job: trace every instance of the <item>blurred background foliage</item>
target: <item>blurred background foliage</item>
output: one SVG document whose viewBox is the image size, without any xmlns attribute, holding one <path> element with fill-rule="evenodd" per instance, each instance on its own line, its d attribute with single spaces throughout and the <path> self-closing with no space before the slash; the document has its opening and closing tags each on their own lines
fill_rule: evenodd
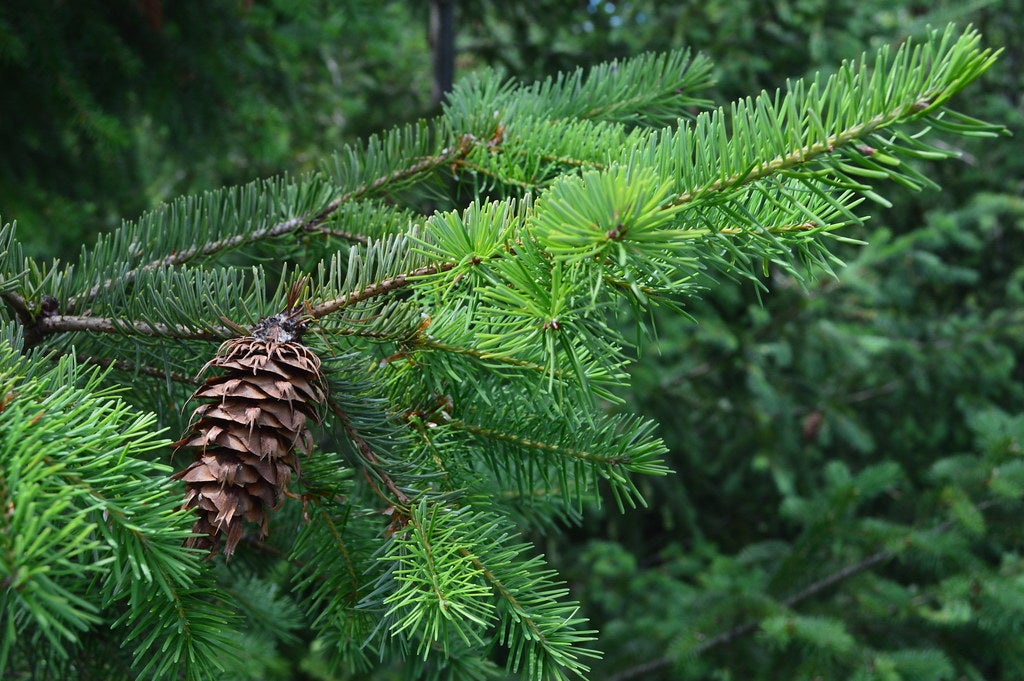
<svg viewBox="0 0 1024 681">
<path fill-rule="evenodd" d="M 456 4 L 456 75 L 491 66 L 523 81 L 643 51 L 688 45 L 716 61 L 716 102 L 784 86 L 786 78 L 833 69 L 841 60 L 949 21 L 974 24 L 1005 54 L 960 110 L 1010 127 L 1016 139 L 962 141 L 962 160 L 928 169 L 944 191 L 895 194 L 895 205 L 866 207 L 875 217 L 853 236 L 870 245 L 842 247 L 848 266 L 803 288 L 775 272 L 766 274 L 763 293 L 749 282 L 721 281 L 688 309 L 697 322 L 666 314 L 657 319 L 658 338 L 646 345 L 627 401 L 660 422 L 677 476 L 644 481 L 649 507 L 626 515 L 593 509 L 579 525 L 541 539 L 602 635 L 594 678 L 794 679 L 803 678 L 924 679 L 1024 678 L 1024 546 L 1020 521 L 1024 488 L 1024 160 L 1019 141 L 1024 129 L 1024 0 L 969 2 L 882 0 L 589 1 L 539 0 L 516 3 L 481 0 Z M 0 5 L 0 211 L 37 255 L 67 255 L 98 232 L 173 196 L 280 172 L 298 172 L 345 141 L 431 113 L 428 3 L 376 0 L 162 2 L 158 0 L 9 1 Z M 315 651 L 304 650 L 300 639 L 289 640 L 278 656 L 254 656 L 253 678 L 320 678 Z"/>
</svg>

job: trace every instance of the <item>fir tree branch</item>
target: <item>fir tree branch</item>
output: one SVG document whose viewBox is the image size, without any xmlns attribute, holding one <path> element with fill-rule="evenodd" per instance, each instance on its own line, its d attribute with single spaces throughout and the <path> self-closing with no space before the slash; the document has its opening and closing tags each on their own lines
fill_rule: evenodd
<svg viewBox="0 0 1024 681">
<path fill-rule="evenodd" d="M 668 204 L 675 206 L 685 204 L 712 194 L 726 191 L 764 179 L 770 176 L 811 162 L 820 157 L 825 156 L 868 136 L 877 131 L 914 115 L 928 108 L 934 96 L 926 94 L 912 103 L 903 105 L 846 128 L 821 140 L 793 149 L 789 153 L 761 163 L 746 171 L 715 180 L 701 187 L 689 190 L 674 197 Z"/>
<path fill-rule="evenodd" d="M 356 570 L 356 563 L 341 530 L 340 530 L 332 517 L 324 508 L 319 508 L 319 514 L 321 521 L 327 529 L 339 554 L 343 557 L 349 588 L 347 595 L 353 602 L 357 601 L 361 582 Z M 293 559 L 292 563 L 305 570 L 305 565 Z"/>
<path fill-rule="evenodd" d="M 882 550 L 823 578 L 783 601 L 782 605 L 787 608 L 791 608 L 827 589 L 890 560 L 897 554 L 891 550 Z M 751 620 L 704 641 L 693 649 L 693 654 L 697 655 L 702 654 L 713 648 L 727 644 L 757 631 L 761 625 L 761 620 Z M 626 681 L 637 678 L 642 678 L 652 673 L 670 667 L 675 661 L 675 657 L 663 656 L 624 670 L 610 677 L 609 681 Z"/>
<path fill-rule="evenodd" d="M 56 315 L 38 320 L 35 326 L 42 336 L 60 333 L 80 331 L 125 335 L 135 335 L 183 339 L 220 341 L 236 336 L 234 332 L 224 327 L 213 327 L 209 329 L 194 329 L 181 325 L 170 325 L 101 317 L 65 315 Z"/>
<path fill-rule="evenodd" d="M 90 301 L 102 292 L 116 285 L 127 285 L 134 281 L 140 274 L 145 272 L 184 264 L 196 258 L 207 257 L 222 251 L 297 231 L 321 223 L 337 210 L 341 203 L 335 199 L 320 214 L 311 219 L 300 217 L 284 221 L 273 226 L 231 236 L 178 251 L 162 258 L 152 260 L 130 270 L 115 278 L 108 279 L 94 286 L 85 294 L 69 298 L 67 309 L 74 310 L 81 304 Z"/>
<path fill-rule="evenodd" d="M 404 168 L 399 169 L 366 183 L 343 195 L 337 200 L 339 204 L 367 196 L 386 186 L 429 172 L 441 166 L 455 162 L 466 157 L 476 148 L 486 144 L 486 140 L 481 140 L 470 134 L 464 134 L 459 137 L 457 143 L 444 149 L 437 155 L 423 158 Z"/>
<path fill-rule="evenodd" d="M 403 287 L 409 284 L 413 278 L 431 275 L 448 271 L 454 268 L 457 263 L 449 262 L 429 265 L 373 283 L 361 289 L 321 303 L 311 308 L 308 314 L 314 319 L 319 319 L 353 304 L 385 294 Z"/>
<path fill-rule="evenodd" d="M 456 144 L 443 150 L 437 155 L 421 159 L 410 165 L 374 179 L 355 189 L 331 201 L 312 217 L 300 216 L 266 227 L 247 232 L 237 233 L 225 238 L 179 250 L 164 257 L 152 260 L 136 267 L 114 278 L 107 279 L 91 288 L 87 293 L 68 298 L 67 309 L 73 311 L 113 286 L 129 284 L 144 272 L 181 265 L 198 258 L 208 257 L 230 249 L 299 231 L 328 233 L 362 243 L 367 243 L 367 237 L 322 229 L 321 225 L 344 204 L 371 194 L 386 186 L 408 179 L 463 158 L 482 142 L 471 135 L 463 135 Z"/>
<path fill-rule="evenodd" d="M 593 452 L 575 449 L 528 438 L 517 434 L 504 432 L 456 420 L 453 420 L 445 424 L 454 428 L 458 428 L 475 435 L 482 437 L 511 443 L 518 446 L 543 452 L 556 454 L 600 465 L 617 466 L 630 463 L 629 457 L 605 457 Z"/>
<path fill-rule="evenodd" d="M 519 618 L 532 633 L 532 639 L 537 641 L 543 645 L 547 643 L 546 637 L 533 618 L 526 614 L 528 610 L 521 605 L 515 595 L 492 570 L 487 567 L 479 557 L 473 554 L 467 549 L 463 547 L 458 550 L 459 553 L 470 560 L 475 568 L 479 571 L 488 583 L 509 605 L 513 611 L 519 613 Z"/>
<path fill-rule="evenodd" d="M 76 354 L 75 356 L 78 361 L 105 369 L 111 368 L 128 373 L 143 375 L 193 386 L 197 384 L 196 378 L 180 372 L 171 371 L 148 365 L 139 365 L 123 360 L 115 360 L 87 354 Z M 68 353 L 53 353 L 53 358 L 56 359 Z"/>
<path fill-rule="evenodd" d="M 352 420 L 349 416 L 334 400 L 329 398 L 328 402 L 331 409 L 341 422 L 346 433 L 359 450 L 363 462 L 372 469 L 373 473 L 386 487 L 394 496 L 394 500 L 381 493 L 369 477 L 369 472 L 364 470 L 368 480 L 378 494 L 383 499 L 389 503 L 396 502 L 407 509 L 410 503 L 410 498 L 394 481 L 390 476 L 368 442 L 361 435 L 352 424 Z"/>
</svg>

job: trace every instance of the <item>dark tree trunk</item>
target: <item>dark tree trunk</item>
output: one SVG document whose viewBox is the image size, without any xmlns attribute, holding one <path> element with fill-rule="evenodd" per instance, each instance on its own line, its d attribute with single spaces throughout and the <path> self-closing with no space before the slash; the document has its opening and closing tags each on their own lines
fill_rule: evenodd
<svg viewBox="0 0 1024 681">
<path fill-rule="evenodd" d="M 454 20 L 455 0 L 431 0 L 429 35 L 429 40 L 433 53 L 433 79 L 432 102 L 434 106 L 439 105 L 446 93 L 451 90 L 454 76 L 455 35 Z"/>
</svg>

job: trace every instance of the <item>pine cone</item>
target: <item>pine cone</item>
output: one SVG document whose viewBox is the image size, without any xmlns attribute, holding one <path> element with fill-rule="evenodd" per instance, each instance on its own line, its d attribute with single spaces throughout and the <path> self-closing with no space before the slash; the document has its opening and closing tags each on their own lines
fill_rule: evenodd
<svg viewBox="0 0 1024 681">
<path fill-rule="evenodd" d="M 191 397 L 212 400 L 196 408 L 190 430 L 174 446 L 195 448 L 195 461 L 173 477 L 188 483 L 183 508 L 196 508 L 200 516 L 192 529 L 196 534 L 186 544 L 217 553 L 221 533 L 226 536 L 225 556 L 231 556 L 243 535 L 245 520 L 259 525 L 261 539 L 267 535 L 269 514 L 282 503 L 287 484 L 299 467 L 296 451 L 307 455 L 314 445 L 306 421 L 319 419 L 315 406 L 327 397 L 319 357 L 298 341 L 305 326 L 290 309 L 258 322 L 251 335 L 223 342 L 216 356 L 202 368 L 217 367 L 227 370 L 225 374 L 209 378 Z"/>
</svg>

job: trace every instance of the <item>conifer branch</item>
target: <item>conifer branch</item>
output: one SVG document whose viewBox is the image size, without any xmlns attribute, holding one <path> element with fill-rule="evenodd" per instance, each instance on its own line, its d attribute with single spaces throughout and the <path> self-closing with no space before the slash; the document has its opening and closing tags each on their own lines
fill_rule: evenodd
<svg viewBox="0 0 1024 681">
<path fill-rule="evenodd" d="M 104 369 L 112 368 L 126 373 L 142 375 L 194 386 L 197 382 L 196 378 L 182 373 L 147 365 L 139 365 L 123 360 L 115 360 L 88 354 L 74 353 L 75 361 Z M 49 350 L 43 354 L 53 361 L 58 362 L 64 357 L 72 356 L 72 353 Z"/>
<path fill-rule="evenodd" d="M 548 642 L 544 633 L 537 624 L 535 620 L 527 614 L 528 610 L 521 605 L 515 595 L 491 569 L 476 555 L 465 548 L 460 548 L 458 552 L 471 561 L 475 568 L 479 570 L 481 574 L 490 585 L 511 608 L 515 612 L 519 615 L 518 620 L 526 624 L 527 629 L 532 633 L 531 639 L 545 646 Z"/>
<path fill-rule="evenodd" d="M 792 608 L 827 589 L 892 559 L 897 554 L 890 550 L 881 550 L 860 561 L 835 572 L 815 582 L 799 592 L 781 602 L 784 608 Z M 693 649 L 693 654 L 699 655 L 719 646 L 727 644 L 757 631 L 761 625 L 761 620 L 750 620 L 702 642 Z M 654 672 L 670 667 L 675 661 L 673 657 L 663 656 L 621 671 L 610 677 L 609 681 L 628 681 L 632 679 L 642 678 Z"/>
<path fill-rule="evenodd" d="M 110 368 L 131 374 L 137 374 L 194 386 L 197 382 L 195 377 L 182 373 L 147 365 L 139 365 L 123 360 L 114 360 L 93 355 L 83 354 L 76 354 L 76 360 L 105 369 Z M 55 358 L 63 354 L 57 352 Z"/>
<path fill-rule="evenodd" d="M 838 148 L 869 134 L 886 123 L 891 123 L 900 119 L 906 107 L 902 107 L 889 115 L 880 115 L 867 123 L 857 125 L 825 139 L 793 150 L 788 154 L 758 165 L 746 172 L 715 180 L 702 187 L 684 192 L 673 198 L 668 204 L 674 206 L 688 203 L 711 194 L 725 191 L 763 179 L 782 171 L 810 162 L 816 158 L 833 152 Z"/>
<path fill-rule="evenodd" d="M 377 178 L 331 201 L 318 213 L 312 217 L 294 217 L 271 226 L 232 235 L 221 239 L 179 250 L 166 256 L 146 262 L 120 275 L 97 284 L 84 294 L 70 297 L 67 310 L 74 310 L 114 285 L 127 285 L 134 281 L 141 273 L 184 264 L 198 258 L 208 257 L 231 249 L 299 231 L 326 233 L 362 243 L 369 241 L 366 237 L 341 232 L 327 231 L 321 225 L 344 204 L 375 192 L 383 187 L 408 179 L 463 158 L 479 143 L 472 135 L 463 135 L 456 144 L 433 156 L 421 159 L 407 166 Z"/>
<path fill-rule="evenodd" d="M 449 262 L 425 266 L 371 284 L 361 289 L 321 303 L 310 308 L 309 316 L 314 319 L 318 319 L 356 303 L 389 293 L 410 284 L 412 279 L 448 271 L 454 268 L 457 263 Z"/>
<path fill-rule="evenodd" d="M 80 305 L 93 299 L 101 293 L 115 285 L 129 285 L 142 273 L 184 264 L 196 258 L 207 257 L 234 248 L 282 235 L 314 225 L 320 224 L 339 208 L 341 202 L 333 201 L 320 214 L 311 219 L 299 217 L 284 221 L 273 226 L 231 236 L 204 244 L 196 245 L 140 265 L 115 278 L 108 279 L 94 286 L 85 295 L 73 296 L 68 299 L 68 310 L 75 310 Z"/>
<path fill-rule="evenodd" d="M 812 583 L 803 589 L 781 601 L 782 608 L 791 609 L 830 588 L 887 562 L 899 555 L 896 550 L 884 549 L 871 554 L 863 559 L 840 569 Z M 702 642 L 693 648 L 692 654 L 699 655 L 719 646 L 728 644 L 755 632 L 761 627 L 761 619 L 748 621 Z M 610 681 L 628 681 L 671 666 L 676 660 L 667 655 L 624 670 L 612 676 Z M 931 533 L 941 533 L 949 530 L 954 524 L 952 520 L 947 520 L 932 528 Z M 1000 500 L 990 499 L 977 504 L 977 510 L 983 511 L 998 504 Z"/>
<path fill-rule="evenodd" d="M 381 480 L 394 497 L 394 501 L 377 492 L 380 496 L 390 503 L 396 502 L 407 510 L 410 503 L 410 498 L 392 479 L 370 445 L 352 424 L 352 420 L 346 412 L 339 406 L 335 400 L 328 398 L 328 402 L 331 409 L 341 422 L 346 433 L 358 449 L 363 460 L 372 469 L 374 476 Z"/>
<path fill-rule="evenodd" d="M 549 367 L 515 357 L 471 347 L 455 345 L 427 337 L 418 337 L 414 344 L 434 350 L 469 356 L 487 362 L 496 362 L 545 374 L 550 372 Z M 553 374 L 557 377 L 563 377 L 568 374 L 563 370 L 556 370 Z"/>
<path fill-rule="evenodd" d="M 450 427 L 458 428 L 475 435 L 486 438 L 510 443 L 528 449 L 554 454 L 584 461 L 594 464 L 612 466 L 628 465 L 632 460 L 627 456 L 605 457 L 593 452 L 575 449 L 533 439 L 516 434 L 497 430 L 456 420 L 447 423 Z"/>
<path fill-rule="evenodd" d="M 63 315 L 57 315 L 39 319 L 35 326 L 42 335 L 81 331 L 106 334 L 131 335 L 197 340 L 221 341 L 236 336 L 234 332 L 224 327 L 214 327 L 206 329 L 195 329 L 182 325 L 171 325 L 102 317 Z"/>
<path fill-rule="evenodd" d="M 455 144 L 444 149 L 436 155 L 423 158 L 404 168 L 399 169 L 370 181 L 344 194 L 337 200 L 340 204 L 372 194 L 384 187 L 412 178 L 418 175 L 430 172 L 439 167 L 453 163 L 468 156 L 474 149 L 486 143 L 480 140 L 471 134 L 465 134 L 460 136 Z"/>
</svg>

